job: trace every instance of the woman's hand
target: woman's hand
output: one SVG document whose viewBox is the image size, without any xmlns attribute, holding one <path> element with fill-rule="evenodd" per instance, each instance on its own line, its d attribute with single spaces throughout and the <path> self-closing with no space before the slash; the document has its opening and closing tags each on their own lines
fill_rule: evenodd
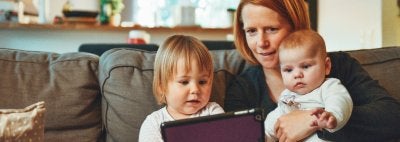
<svg viewBox="0 0 400 142">
<path fill-rule="evenodd" d="M 314 133 L 317 129 L 316 127 L 311 127 L 311 125 L 316 118 L 314 115 L 311 115 L 311 110 L 295 110 L 291 112 L 280 117 L 275 124 L 275 129 L 276 135 L 280 142 L 286 142 L 299 141 L 305 138 Z"/>
</svg>

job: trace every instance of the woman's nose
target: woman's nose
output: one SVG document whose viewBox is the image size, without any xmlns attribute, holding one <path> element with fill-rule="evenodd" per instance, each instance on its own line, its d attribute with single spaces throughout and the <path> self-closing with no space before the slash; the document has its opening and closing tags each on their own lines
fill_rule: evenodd
<svg viewBox="0 0 400 142">
<path fill-rule="evenodd" d="M 258 35 L 257 42 L 259 47 L 267 47 L 269 44 L 268 38 L 267 38 L 266 34 L 265 34 L 261 32 L 260 31 Z"/>
</svg>

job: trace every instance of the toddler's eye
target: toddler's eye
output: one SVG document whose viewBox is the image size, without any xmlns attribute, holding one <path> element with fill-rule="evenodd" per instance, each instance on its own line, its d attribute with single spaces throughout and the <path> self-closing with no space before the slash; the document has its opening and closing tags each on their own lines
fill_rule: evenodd
<svg viewBox="0 0 400 142">
<path fill-rule="evenodd" d="M 189 84 L 189 81 L 179 81 L 180 84 L 185 85 Z"/>
</svg>

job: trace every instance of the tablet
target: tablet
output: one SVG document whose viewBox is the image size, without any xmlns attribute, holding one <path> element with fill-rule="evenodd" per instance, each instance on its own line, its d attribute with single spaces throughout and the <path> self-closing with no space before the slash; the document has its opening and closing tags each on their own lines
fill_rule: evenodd
<svg viewBox="0 0 400 142">
<path fill-rule="evenodd" d="M 264 115 L 262 109 L 250 109 L 248 110 L 229 112 L 215 115 L 192 118 L 165 122 L 161 124 L 161 131 L 164 142 L 264 142 Z"/>
</svg>

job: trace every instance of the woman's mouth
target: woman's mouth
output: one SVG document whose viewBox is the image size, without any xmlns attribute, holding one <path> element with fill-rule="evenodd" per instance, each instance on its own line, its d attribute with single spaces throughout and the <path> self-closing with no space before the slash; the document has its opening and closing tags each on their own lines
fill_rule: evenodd
<svg viewBox="0 0 400 142">
<path fill-rule="evenodd" d="M 265 52 L 259 53 L 260 55 L 265 56 L 269 56 L 274 54 L 276 52 L 274 51 L 272 52 Z"/>
</svg>

